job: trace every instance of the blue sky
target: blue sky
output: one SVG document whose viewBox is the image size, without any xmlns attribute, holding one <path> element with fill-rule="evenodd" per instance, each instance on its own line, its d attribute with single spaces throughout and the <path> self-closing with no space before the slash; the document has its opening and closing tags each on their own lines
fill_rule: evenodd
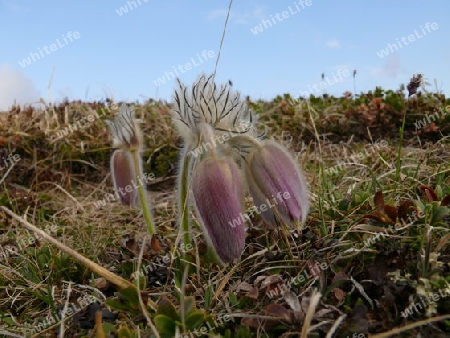
<svg viewBox="0 0 450 338">
<path fill-rule="evenodd" d="M 175 84 L 169 73 L 177 69 L 179 77 L 186 83 L 192 83 L 201 72 L 211 73 L 214 69 L 229 0 L 203 1 L 120 0 L 87 2 L 65 1 L 28 1 L 0 0 L 0 109 L 10 105 L 13 97 L 20 103 L 37 101 L 41 96 L 46 100 L 60 100 L 67 95 L 70 99 L 99 100 L 108 97 L 129 102 L 151 98 L 170 100 Z M 310 0 L 277 0 L 234 0 L 216 76 L 217 81 L 232 80 L 234 88 L 253 98 L 273 99 L 277 94 L 290 93 L 296 97 L 302 92 L 341 94 L 347 90 L 353 92 L 353 70 L 357 68 L 356 83 L 357 92 L 369 90 L 379 86 L 389 89 L 397 89 L 401 83 L 407 83 L 413 73 L 424 73 L 429 82 L 437 81 L 439 87 L 446 95 L 450 95 L 450 23 L 448 19 L 450 4 L 448 0 L 433 1 L 426 4 L 422 1 L 349 1 L 345 2 Z M 325 89 L 320 89 L 321 73 L 326 75 Z M 254 34 L 256 25 L 260 27 L 259 32 Z M 385 55 L 379 56 L 382 49 L 386 49 Z M 51 77 L 51 87 L 47 89 Z"/>
</svg>

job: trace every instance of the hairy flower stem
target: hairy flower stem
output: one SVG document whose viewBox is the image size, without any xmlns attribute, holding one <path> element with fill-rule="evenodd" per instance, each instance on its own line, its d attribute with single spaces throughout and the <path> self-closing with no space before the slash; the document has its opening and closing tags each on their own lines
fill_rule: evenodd
<svg viewBox="0 0 450 338">
<path fill-rule="evenodd" d="M 189 246 L 191 242 L 190 230 L 189 213 L 189 201 L 188 197 L 189 191 L 189 181 L 188 183 L 189 176 L 191 157 L 189 153 L 189 149 L 186 148 L 181 169 L 180 178 L 179 199 L 179 203 L 181 214 L 181 228 L 183 237 L 184 249 L 184 258 L 187 259 L 186 250 Z"/>
<path fill-rule="evenodd" d="M 138 193 L 142 208 L 144 219 L 146 223 L 149 234 L 152 236 L 157 233 L 154 225 L 152 219 L 151 213 L 147 202 L 146 193 L 143 186 L 144 180 L 142 179 L 143 175 L 141 168 L 141 165 L 139 151 L 138 149 L 129 150 L 133 161 L 135 171 L 135 177 L 137 177 L 140 182 L 138 182 Z"/>
</svg>

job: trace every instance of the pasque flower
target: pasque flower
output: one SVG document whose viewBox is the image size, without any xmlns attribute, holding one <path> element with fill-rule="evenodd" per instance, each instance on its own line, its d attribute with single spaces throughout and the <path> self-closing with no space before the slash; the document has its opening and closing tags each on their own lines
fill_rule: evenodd
<svg viewBox="0 0 450 338">
<path fill-rule="evenodd" d="M 248 156 L 245 170 L 249 191 L 254 201 L 257 206 L 263 204 L 270 205 L 267 209 L 262 212 L 263 219 L 269 224 L 274 225 L 282 221 L 291 226 L 297 225 L 298 226 L 305 221 L 309 209 L 308 190 L 302 173 L 288 152 L 280 145 L 274 141 L 270 140 L 266 140 L 252 152 Z"/>
<path fill-rule="evenodd" d="M 138 193 L 136 189 L 126 188 L 137 184 L 138 178 L 136 174 L 136 170 L 131 153 L 133 151 L 140 152 L 142 147 L 142 138 L 138 122 L 134 116 L 134 109 L 126 105 L 122 105 L 118 113 L 112 121 L 106 121 L 110 128 L 113 141 L 113 146 L 119 149 L 115 150 L 111 158 L 111 172 L 116 194 L 120 197 L 121 202 L 125 205 L 134 206 L 138 204 Z M 142 165 L 140 157 L 138 157 L 138 168 L 141 172 Z"/>
<path fill-rule="evenodd" d="M 211 157 L 204 160 L 197 166 L 193 174 L 192 187 L 195 205 L 203 227 L 211 244 L 219 258 L 224 262 L 228 263 L 240 257 L 245 245 L 245 236 L 243 223 L 233 227 L 226 225 L 224 221 L 238 218 L 243 212 L 244 191 L 241 176 L 239 169 L 232 159 Z"/>
<path fill-rule="evenodd" d="M 178 80 L 179 88 L 175 91 L 174 96 L 173 121 L 180 134 L 184 139 L 187 147 L 194 147 L 199 145 L 200 139 L 202 133 L 199 127 L 203 124 L 209 124 L 213 129 L 216 137 L 220 137 L 225 133 L 229 134 L 244 135 L 254 135 L 255 131 L 253 124 L 253 117 L 245 102 L 240 97 L 239 92 L 232 91 L 229 84 L 223 84 L 218 88 L 214 82 L 213 76 L 202 75 L 196 83 L 190 89 Z"/>
<path fill-rule="evenodd" d="M 140 200 L 145 220 L 147 224 L 148 231 L 152 234 L 156 232 L 148 205 L 146 194 L 144 190 L 142 163 L 140 155 L 143 145 L 142 134 L 140 129 L 139 122 L 134 115 L 134 108 L 128 105 L 122 104 L 118 113 L 113 120 L 107 122 L 109 126 L 113 140 L 113 145 L 116 149 L 111 158 L 111 172 L 116 194 L 124 205 L 132 206 L 136 206 Z"/>
<path fill-rule="evenodd" d="M 136 181 L 136 172 L 132 158 L 130 153 L 123 150 L 119 149 L 115 150 L 111 158 L 111 162 L 110 167 L 115 191 L 118 196 L 123 204 L 129 206 L 136 206 L 138 203 L 138 193 L 136 189 L 131 188 Z"/>
<path fill-rule="evenodd" d="M 257 206 L 266 204 L 265 209 L 261 208 L 264 220 L 273 225 L 284 222 L 291 226 L 300 225 L 306 218 L 308 210 L 308 191 L 301 172 L 288 152 L 276 142 L 268 140 L 262 141 L 257 137 L 254 117 L 238 93 L 232 90 L 230 84 L 215 85 L 213 76 L 207 77 L 203 75 L 190 89 L 180 82 L 174 96 L 173 121 L 185 143 L 182 153 L 179 180 L 181 227 L 185 247 L 190 243 L 189 197 L 192 192 L 196 213 L 207 239 L 222 262 L 226 263 L 235 261 L 243 252 L 245 244 L 245 233 L 243 211 L 243 202 L 247 187 Z"/>
<path fill-rule="evenodd" d="M 192 192 L 198 217 L 209 242 L 222 262 L 230 262 L 240 257 L 245 244 L 244 223 L 232 228 L 227 223 L 237 217 L 243 210 L 244 190 L 240 170 L 234 160 L 241 158 L 238 151 L 230 145 L 228 141 L 236 135 L 253 135 L 255 131 L 251 114 L 238 92 L 231 90 L 230 84 L 222 84 L 219 88 L 214 82 L 213 76 L 202 75 L 192 88 L 187 87 L 179 81 L 179 87 L 174 94 L 173 121 L 185 143 L 180 162 L 179 187 L 179 206 L 181 218 L 180 222 L 185 247 L 190 244 L 189 196 L 190 192 L 188 187 L 192 184 Z M 215 142 L 219 138 L 225 142 Z"/>
</svg>

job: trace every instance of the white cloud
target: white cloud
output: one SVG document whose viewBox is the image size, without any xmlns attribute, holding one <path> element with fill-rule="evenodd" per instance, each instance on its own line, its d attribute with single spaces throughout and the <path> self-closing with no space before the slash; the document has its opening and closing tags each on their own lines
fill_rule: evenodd
<svg viewBox="0 0 450 338">
<path fill-rule="evenodd" d="M 401 63 L 399 57 L 395 54 L 391 54 L 386 58 L 382 67 L 380 68 L 373 69 L 371 73 L 376 76 L 380 75 L 383 76 L 394 79 L 399 77 L 401 70 Z"/>
<path fill-rule="evenodd" d="M 16 103 L 21 105 L 34 103 L 39 101 L 40 97 L 40 94 L 32 81 L 19 71 L 14 69 L 8 64 L 6 63 L 0 66 L 0 110 L 6 110 Z"/>
<path fill-rule="evenodd" d="M 251 17 L 254 19 L 261 20 L 265 18 L 266 16 L 264 13 L 265 10 L 265 6 L 261 5 L 257 6 L 255 6 L 251 14 Z"/>
<path fill-rule="evenodd" d="M 327 47 L 332 49 L 336 49 L 340 48 L 340 42 L 336 39 L 331 40 L 327 41 L 326 46 L 327 44 Z"/>
<path fill-rule="evenodd" d="M 21 11 L 27 12 L 31 10 L 31 7 L 29 6 L 25 6 L 21 5 L 16 2 L 7 0 L 1 0 L 0 3 L 1 4 L 10 10 L 14 12 L 23 12 Z"/>
<path fill-rule="evenodd" d="M 226 17 L 227 11 L 226 9 L 217 9 L 208 13 L 208 20 L 214 20 L 224 18 Z M 232 14 L 231 12 L 230 15 Z"/>
<path fill-rule="evenodd" d="M 264 11 L 265 6 L 258 5 L 260 6 L 255 6 L 251 12 L 239 13 L 231 11 L 230 14 L 230 20 L 235 24 L 249 24 L 249 20 L 260 20 L 265 18 Z M 220 19 L 220 20 L 225 19 L 227 15 L 228 9 L 217 9 L 208 13 L 207 18 L 212 21 Z"/>
</svg>

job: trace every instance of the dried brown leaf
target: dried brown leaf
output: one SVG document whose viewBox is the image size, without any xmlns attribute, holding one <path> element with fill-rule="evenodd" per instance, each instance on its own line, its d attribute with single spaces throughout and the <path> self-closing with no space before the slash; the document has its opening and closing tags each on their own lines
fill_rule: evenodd
<svg viewBox="0 0 450 338">
<path fill-rule="evenodd" d="M 441 202 L 441 206 L 450 206 L 450 195 L 448 195 L 444 197 Z"/>
<path fill-rule="evenodd" d="M 311 275 L 314 277 L 318 277 L 321 275 L 322 269 L 320 268 L 320 264 L 318 261 L 311 259 L 307 261 L 307 265 Z"/>
<path fill-rule="evenodd" d="M 435 201 L 439 200 L 438 199 L 437 195 L 432 188 L 428 186 L 423 185 L 418 188 L 424 192 L 426 196 L 428 201 L 430 202 Z"/>
<path fill-rule="evenodd" d="M 376 210 L 368 214 L 364 215 L 362 219 L 366 218 L 373 219 L 383 223 L 394 223 L 394 221 L 386 214 L 382 211 Z"/>
<path fill-rule="evenodd" d="M 337 288 L 335 288 L 331 291 L 333 291 L 335 297 L 338 301 L 342 301 L 344 298 L 346 294 L 347 293 L 342 290 L 343 289 Z"/>
<path fill-rule="evenodd" d="M 294 292 L 290 291 L 287 291 L 283 293 L 283 297 L 286 302 L 290 307 L 293 310 L 297 312 L 301 312 L 302 310 L 298 297 Z"/>
<path fill-rule="evenodd" d="M 399 221 L 400 220 L 406 220 L 408 216 L 408 215 L 413 207 L 413 204 L 410 200 L 402 202 L 398 208 L 398 212 L 397 212 Z"/>
<path fill-rule="evenodd" d="M 283 280 L 282 279 L 281 275 L 277 274 L 274 275 L 266 276 L 262 282 L 261 281 L 261 286 L 262 288 L 270 286 L 274 284 L 276 284 Z"/>
<path fill-rule="evenodd" d="M 381 191 L 377 191 L 375 194 L 374 199 L 374 203 L 377 208 L 378 209 L 383 210 L 384 205 L 385 205 L 383 192 Z"/>
<path fill-rule="evenodd" d="M 391 220 L 395 222 L 397 218 L 397 209 L 393 206 L 389 205 L 385 205 L 384 208 L 384 213 L 388 215 Z"/>
<path fill-rule="evenodd" d="M 257 300 L 259 295 L 259 291 L 258 287 L 254 287 L 246 293 L 245 296 L 249 298 Z"/>
<path fill-rule="evenodd" d="M 241 319 L 241 325 L 246 326 L 251 328 L 255 328 L 266 327 L 262 325 L 262 320 L 259 320 L 255 318 L 251 318 L 245 317 Z"/>
<path fill-rule="evenodd" d="M 333 278 L 332 283 L 334 283 L 338 281 L 345 280 L 343 281 L 349 280 L 350 277 L 346 274 L 344 272 L 340 271 L 335 274 Z"/>
<path fill-rule="evenodd" d="M 292 311 L 287 309 L 281 305 L 279 304 L 270 304 L 270 305 L 266 307 L 264 311 L 266 315 L 272 316 L 278 318 L 287 322 L 291 322 Z"/>
<path fill-rule="evenodd" d="M 150 245 L 151 245 L 152 250 L 156 251 L 154 252 L 159 252 L 163 250 L 163 249 L 160 242 L 156 237 L 157 236 L 152 236 Z"/>
<path fill-rule="evenodd" d="M 246 282 L 242 282 L 237 286 L 237 290 L 238 292 L 242 291 L 247 292 L 251 291 L 252 288 L 253 290 L 253 286 L 250 284 Z"/>
</svg>

